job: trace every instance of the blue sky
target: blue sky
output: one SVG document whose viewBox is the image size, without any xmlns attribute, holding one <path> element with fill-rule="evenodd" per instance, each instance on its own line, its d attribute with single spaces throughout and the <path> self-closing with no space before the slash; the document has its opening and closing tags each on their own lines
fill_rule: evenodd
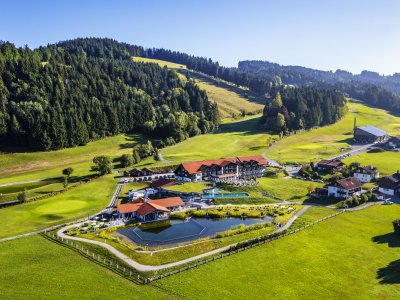
<svg viewBox="0 0 400 300">
<path fill-rule="evenodd" d="M 239 60 L 251 59 L 266 60 L 287 65 L 300 65 L 327 70 L 345 69 L 357 73 L 364 69 L 390 74 L 400 71 L 400 1 L 394 0 L 365 1 L 357 0 L 302 0 L 247 1 L 223 0 L 168 0 L 160 1 L 88 0 L 50 1 L 0 0 L 0 40 L 10 41 L 19 46 L 27 45 L 31 48 L 77 37 L 109 37 L 117 40 L 149 47 L 161 47 L 213 58 L 226 66 L 236 66 Z"/>
</svg>

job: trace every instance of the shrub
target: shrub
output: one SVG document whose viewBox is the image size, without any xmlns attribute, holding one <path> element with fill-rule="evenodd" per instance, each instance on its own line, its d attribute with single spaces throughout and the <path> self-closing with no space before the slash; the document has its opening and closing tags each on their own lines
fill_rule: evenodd
<svg viewBox="0 0 400 300">
<path fill-rule="evenodd" d="M 209 217 L 212 218 L 225 218 L 226 216 L 226 212 L 220 211 L 209 211 L 208 214 Z"/>
<path fill-rule="evenodd" d="M 190 215 L 194 217 L 197 217 L 201 218 L 206 217 L 207 212 L 204 210 L 192 210 L 194 211 L 190 211 Z"/>
<path fill-rule="evenodd" d="M 171 214 L 170 217 L 172 219 L 186 219 L 187 217 L 187 216 L 186 212 L 175 212 Z"/>
</svg>

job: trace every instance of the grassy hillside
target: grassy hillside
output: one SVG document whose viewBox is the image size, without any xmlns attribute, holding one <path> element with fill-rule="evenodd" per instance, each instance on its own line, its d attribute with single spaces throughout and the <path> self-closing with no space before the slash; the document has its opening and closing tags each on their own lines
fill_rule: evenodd
<svg viewBox="0 0 400 300">
<path fill-rule="evenodd" d="M 125 153 L 130 153 L 133 145 L 143 141 L 141 135 L 124 135 L 122 134 L 91 142 L 84 146 L 71 148 L 48 152 L 33 152 L 13 151 L 10 149 L 0 149 L 0 180 L 0 184 L 10 182 L 26 180 L 47 178 L 60 177 L 62 169 L 66 167 L 71 167 L 75 169 L 73 175 L 78 176 L 88 175 L 92 162 L 93 156 L 100 155 L 119 156 Z"/>
<path fill-rule="evenodd" d="M 268 140 L 271 136 L 263 131 L 257 129 L 258 120 L 258 116 L 252 116 L 241 120 L 228 122 L 220 126 L 220 129 L 213 133 L 197 136 L 189 140 L 172 147 L 166 149 L 163 155 L 165 159 L 173 161 L 185 161 L 238 156 L 260 154 L 265 151 L 268 144 Z"/>
<path fill-rule="evenodd" d="M 260 113 L 264 107 L 266 99 L 264 98 L 255 96 L 249 91 L 245 89 L 237 87 L 229 83 L 224 82 L 220 80 L 216 80 L 209 76 L 197 72 L 189 71 L 190 77 L 194 79 L 202 89 L 206 90 L 209 99 L 217 103 L 223 118 L 230 118 L 233 114 L 237 115 L 241 115 L 242 111 L 249 113 Z M 187 72 L 187 66 L 160 60 L 137 57 L 133 57 L 133 61 L 158 63 L 156 64 L 177 70 L 181 75 L 186 76 Z"/>
<path fill-rule="evenodd" d="M 398 299 L 400 295 L 400 277 L 398 272 L 400 249 L 400 239 L 394 236 L 391 221 L 400 215 L 400 206 L 377 206 L 362 211 L 344 214 L 319 224 L 299 233 L 253 249 L 213 262 L 192 270 L 163 279 L 153 284 L 167 291 L 175 291 L 185 298 L 198 299 L 289 299 L 355 299 Z"/>
<path fill-rule="evenodd" d="M 381 175 L 386 175 L 391 174 L 397 171 L 400 167 L 400 152 L 382 152 L 380 153 L 365 153 L 347 158 L 343 160 L 345 163 L 358 162 L 362 165 L 372 165 L 378 168 Z"/>
<path fill-rule="evenodd" d="M 356 117 L 358 126 L 368 125 L 367 124 L 376 126 L 385 130 L 392 134 L 399 134 L 400 130 L 400 118 L 390 115 L 387 111 L 366 106 L 359 103 L 350 102 L 348 105 L 349 111 L 343 119 L 335 124 L 328 126 L 305 132 L 286 138 L 276 144 L 267 151 L 268 157 L 284 162 L 293 161 L 305 163 L 323 158 L 328 158 L 340 153 L 340 149 L 349 150 L 349 143 L 352 143 L 353 135 L 353 131 L 354 117 Z"/>
<path fill-rule="evenodd" d="M 40 236 L 33 236 L 0 244 L 0 263 L 1 299 L 110 299 L 176 299 L 176 296 L 171 296 L 156 287 L 148 286 L 139 286 L 92 262 L 73 251 L 53 243 Z"/>
<path fill-rule="evenodd" d="M 0 209 L 0 218 L 1 222 L 0 231 L 0 238 L 16 235 L 37 230 L 81 218 L 97 212 L 105 208 L 109 202 L 114 191 L 116 183 L 112 175 L 108 175 L 71 189 L 61 194 L 46 199 L 18 205 L 2 209 Z"/>
</svg>

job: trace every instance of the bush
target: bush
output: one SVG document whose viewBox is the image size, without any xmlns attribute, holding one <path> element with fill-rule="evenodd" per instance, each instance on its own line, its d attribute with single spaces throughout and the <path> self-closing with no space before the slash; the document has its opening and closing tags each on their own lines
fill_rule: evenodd
<svg viewBox="0 0 400 300">
<path fill-rule="evenodd" d="M 206 217 L 207 212 L 204 210 L 193 210 L 195 211 L 190 211 L 190 215 L 193 217 L 203 218 Z"/>
<path fill-rule="evenodd" d="M 225 218 L 226 216 L 226 212 L 222 211 L 210 211 L 209 213 L 208 211 L 208 216 L 211 218 Z"/>
<path fill-rule="evenodd" d="M 181 219 L 183 220 L 187 218 L 187 216 L 186 212 L 175 212 L 171 214 L 170 217 L 172 219 Z"/>
</svg>

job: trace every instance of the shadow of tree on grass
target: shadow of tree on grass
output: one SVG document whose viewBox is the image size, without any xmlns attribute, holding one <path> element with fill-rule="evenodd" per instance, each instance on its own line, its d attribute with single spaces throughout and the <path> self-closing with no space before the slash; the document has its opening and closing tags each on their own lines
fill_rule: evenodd
<svg viewBox="0 0 400 300">
<path fill-rule="evenodd" d="M 388 233 L 383 235 L 376 236 L 372 238 L 372 241 L 379 244 L 387 244 L 389 248 L 390 246 L 391 248 L 396 247 L 400 247 L 400 239 L 393 231 L 392 233 Z"/>
<path fill-rule="evenodd" d="M 400 283 L 400 259 L 390 263 L 385 267 L 378 269 L 377 274 L 377 280 L 378 278 L 380 284 L 396 284 Z"/>
</svg>

